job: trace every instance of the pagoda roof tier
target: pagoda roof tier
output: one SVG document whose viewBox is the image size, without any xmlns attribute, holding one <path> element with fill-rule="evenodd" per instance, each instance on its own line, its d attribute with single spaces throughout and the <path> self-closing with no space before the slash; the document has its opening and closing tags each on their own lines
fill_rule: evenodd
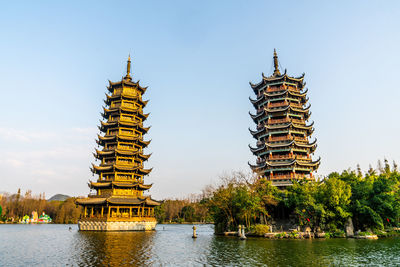
<svg viewBox="0 0 400 267">
<path fill-rule="evenodd" d="M 118 182 L 115 181 L 111 182 L 90 182 L 89 185 L 90 188 L 107 188 L 113 186 L 117 187 L 128 188 L 137 187 L 143 190 L 147 190 L 151 188 L 152 186 L 152 184 L 146 185 L 141 183 L 135 182 L 137 183 L 131 182 Z"/>
<path fill-rule="evenodd" d="M 248 128 L 249 132 L 254 136 L 256 136 L 261 133 L 265 131 L 266 129 L 266 127 L 262 127 L 260 130 L 256 130 L 254 131 L 250 128 Z"/>
<path fill-rule="evenodd" d="M 145 114 L 138 108 L 130 108 L 122 106 L 119 106 L 121 107 L 106 109 L 108 108 L 103 107 L 103 113 L 101 113 L 102 117 L 106 119 L 109 115 L 114 114 L 116 113 L 121 114 L 121 111 L 125 113 L 129 113 L 134 114 L 144 120 L 148 117 L 150 113 Z"/>
<path fill-rule="evenodd" d="M 321 157 L 318 160 L 310 162 L 308 161 L 300 161 L 295 159 L 290 161 L 275 163 L 277 162 L 270 162 L 266 161 L 262 164 L 258 165 L 253 165 L 250 163 L 248 163 L 251 168 L 255 170 L 258 170 L 270 167 L 283 167 L 288 166 L 293 168 L 291 169 L 295 169 L 295 167 L 305 167 L 312 168 L 312 170 L 313 170 L 319 167 Z"/>
<path fill-rule="evenodd" d="M 291 122 L 284 124 L 265 125 L 265 129 L 266 128 L 270 130 L 275 129 L 289 128 L 300 129 L 309 130 L 313 129 L 314 122 L 313 122 L 309 125 L 304 125 Z"/>
<path fill-rule="evenodd" d="M 250 102 L 252 103 L 255 108 L 258 108 L 258 104 L 264 100 L 266 99 L 262 96 L 254 100 L 250 97 L 249 98 Z"/>
<path fill-rule="evenodd" d="M 106 135 L 104 136 L 98 135 L 98 140 L 96 140 L 97 144 L 102 145 L 104 146 L 106 142 L 115 141 L 122 141 L 135 142 L 141 145 L 142 148 L 146 147 L 150 144 L 151 140 L 147 141 L 142 140 L 142 137 L 133 137 L 116 134 L 112 135 Z"/>
<path fill-rule="evenodd" d="M 279 83 L 290 82 L 298 85 L 302 88 L 304 85 L 303 81 L 305 76 L 304 72 L 301 76 L 297 77 L 291 77 L 287 75 L 287 71 L 285 70 L 284 74 L 280 75 L 273 75 L 268 77 L 263 74 L 265 73 L 262 73 L 262 81 L 256 84 L 254 84 L 250 82 L 249 83 L 253 90 L 257 93 L 257 89 L 258 90 L 262 87 L 271 83 Z"/>
<path fill-rule="evenodd" d="M 261 129 L 256 131 L 249 129 L 250 133 L 252 134 L 254 138 L 256 138 L 262 133 L 267 132 L 261 136 L 265 136 L 277 134 L 287 134 L 292 133 L 301 132 L 306 135 L 309 136 L 314 132 L 314 128 L 313 127 L 305 128 L 308 126 L 302 127 L 304 126 L 294 125 L 285 125 L 281 127 L 271 128 L 273 127 L 268 128 L 268 132 L 266 126 Z M 280 131 L 276 131 L 280 129 L 282 129 Z M 301 130 L 305 130 L 304 132 Z"/>
<path fill-rule="evenodd" d="M 143 127 L 142 123 L 136 123 L 124 121 L 117 120 L 119 121 L 106 122 L 100 121 L 101 125 L 99 128 L 100 131 L 105 132 L 108 130 L 106 129 L 119 127 L 121 126 L 129 128 L 135 128 L 139 130 L 143 133 L 147 133 L 150 128 L 151 127 Z"/>
<path fill-rule="evenodd" d="M 137 205 L 144 204 L 148 206 L 156 206 L 160 205 L 160 203 L 154 200 L 149 197 L 139 198 L 141 197 L 122 197 L 110 196 L 112 197 L 105 198 L 97 197 L 80 199 L 76 199 L 76 203 L 82 205 L 86 205 L 107 204 L 126 205 Z"/>
<path fill-rule="evenodd" d="M 265 109 L 262 109 L 262 112 L 259 113 L 254 115 L 249 112 L 249 114 L 253 120 L 254 121 L 256 122 L 257 119 L 261 117 L 261 116 L 265 114 Z"/>
<path fill-rule="evenodd" d="M 265 143 L 265 146 L 268 147 L 272 148 L 281 147 L 286 147 L 294 145 L 298 147 L 301 147 L 310 148 L 316 145 L 316 143 L 317 139 L 315 137 L 315 140 L 311 143 L 307 144 L 301 143 L 299 143 L 294 140 L 291 141 L 287 143 Z"/>
<path fill-rule="evenodd" d="M 96 158 L 101 160 L 102 159 L 107 156 L 115 156 L 119 155 L 128 156 L 136 156 L 144 160 L 148 160 L 148 159 L 151 155 L 152 154 L 146 155 L 145 155 L 141 152 L 143 151 L 135 150 L 136 151 L 124 150 L 117 149 L 113 148 L 115 149 L 103 150 L 101 151 L 96 149 L 96 153 L 93 153 L 95 157 Z"/>
<path fill-rule="evenodd" d="M 274 93 L 272 93 L 264 92 L 264 95 L 268 97 L 271 97 L 284 95 L 288 94 L 294 96 L 302 98 L 306 97 L 306 95 L 308 91 L 308 89 L 307 89 L 304 91 L 299 93 L 295 92 L 292 90 L 286 89 L 286 90 Z"/>
<path fill-rule="evenodd" d="M 150 173 L 152 169 L 143 169 L 143 167 L 141 166 L 124 166 L 116 164 L 109 164 L 111 165 L 103 164 L 102 166 L 98 166 L 93 164 L 92 165 L 91 171 L 94 173 L 99 174 L 102 172 L 107 171 L 125 171 L 136 172 L 140 174 L 146 175 Z"/>
<path fill-rule="evenodd" d="M 109 85 L 110 86 L 107 86 L 108 91 L 111 93 L 117 88 L 122 88 L 126 87 L 133 88 L 140 90 L 144 94 L 148 87 L 144 87 L 140 86 L 140 80 L 139 80 L 136 82 L 134 82 L 130 80 L 122 79 L 121 81 L 117 82 L 112 82 L 109 80 L 108 79 Z"/>
<path fill-rule="evenodd" d="M 143 108 L 144 107 L 145 107 L 149 101 L 150 100 L 143 101 L 140 96 L 136 95 L 129 94 L 125 93 L 122 93 L 118 95 L 111 95 L 105 94 L 106 96 L 106 100 L 104 100 L 105 104 L 110 105 L 111 103 L 111 101 L 120 99 L 122 98 L 130 100 L 133 100 L 141 104 Z"/>
<path fill-rule="evenodd" d="M 265 111 L 269 113 L 282 112 L 290 109 L 290 110 L 301 113 L 308 113 L 309 110 L 311 106 L 311 104 L 310 104 L 305 108 L 298 108 L 294 107 L 289 104 L 287 106 L 283 106 L 278 108 L 264 108 Z"/>
<path fill-rule="evenodd" d="M 251 147 L 251 145 L 248 145 L 252 153 L 255 154 L 257 152 L 262 150 L 266 148 L 266 146 L 264 142 L 263 145 L 259 147 L 255 148 Z"/>
</svg>

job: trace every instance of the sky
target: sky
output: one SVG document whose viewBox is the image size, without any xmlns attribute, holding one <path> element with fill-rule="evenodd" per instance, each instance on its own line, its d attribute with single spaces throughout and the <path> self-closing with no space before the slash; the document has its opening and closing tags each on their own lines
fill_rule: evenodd
<svg viewBox="0 0 400 267">
<path fill-rule="evenodd" d="M 318 145 L 314 158 L 322 157 L 317 176 L 359 166 L 366 171 L 371 163 L 374 168 L 378 159 L 400 162 L 399 122 L 400 24 L 400 2 L 396 1 L 67 1 L 10 1 L 2 3 L 0 10 L 0 91 L 2 96 L 0 134 L 0 191 L 15 192 L 20 188 L 38 193 L 45 192 L 47 197 L 59 193 L 80 197 L 89 193 L 88 180 L 96 180 L 89 168 L 94 159 L 92 153 L 97 146 L 95 142 L 108 80 L 119 81 L 125 72 L 127 56 L 131 53 L 133 78 L 149 88 L 143 98 L 151 100 L 144 111 L 151 113 L 144 126 L 152 126 L 146 138 L 153 140 L 146 152 L 153 154 L 145 166 L 154 169 L 144 182 L 154 184 L 149 193 L 156 199 L 181 198 L 193 193 L 199 193 L 208 184 L 217 183 L 221 175 L 234 171 L 249 172 L 248 161 L 255 163 L 255 157 L 249 151 L 248 144 L 256 145 L 247 128 L 256 128 L 247 112 L 256 113 L 247 97 L 256 98 L 248 82 L 259 83 L 262 78 L 261 74 L 270 75 L 273 69 L 272 50 L 277 49 L 280 65 L 289 75 L 298 76 L 304 72 L 315 130 Z"/>
</svg>

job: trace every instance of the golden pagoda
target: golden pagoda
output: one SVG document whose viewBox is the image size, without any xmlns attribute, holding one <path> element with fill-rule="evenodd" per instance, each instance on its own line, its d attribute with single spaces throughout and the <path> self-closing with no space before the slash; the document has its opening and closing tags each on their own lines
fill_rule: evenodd
<svg viewBox="0 0 400 267">
<path fill-rule="evenodd" d="M 94 153 L 95 158 L 101 162 L 97 165 L 92 164 L 91 172 L 99 176 L 96 182 L 90 181 L 89 187 L 95 190 L 95 194 L 89 194 L 87 198 L 76 200 L 76 204 L 83 206 L 84 212 L 78 223 L 79 230 L 86 231 L 118 231 L 153 230 L 157 224 L 154 214 L 154 207 L 159 205 L 160 203 L 143 194 L 143 191 L 150 189 L 151 185 L 144 184 L 144 176 L 149 174 L 152 169 L 144 169 L 143 164 L 150 156 L 143 153 L 143 149 L 149 145 L 150 141 L 144 141 L 143 136 L 150 129 L 142 126 L 148 115 L 142 112 L 148 101 L 143 101 L 142 96 L 148 88 L 140 86 L 138 82 L 133 81 L 130 74 L 131 63 L 130 56 L 127 62 L 127 74 L 121 81 L 113 83 L 109 80 L 108 93 L 106 97 L 102 115 L 104 119 L 99 126 L 102 135 L 98 135 L 97 143 L 102 149 Z"/>
<path fill-rule="evenodd" d="M 274 186 L 283 187 L 292 185 L 294 180 L 313 180 L 313 172 L 317 170 L 320 163 L 320 159 L 313 161 L 311 156 L 316 150 L 316 139 L 310 143 L 309 138 L 314 131 L 313 122 L 307 124 L 311 114 L 308 102 L 307 91 L 304 80 L 304 74 L 299 77 L 292 77 L 286 74 L 286 69 L 282 75 L 279 69 L 278 58 L 276 51 L 274 49 L 274 71 L 272 75 L 268 77 L 264 76 L 261 82 L 257 84 L 249 83 L 257 97 L 255 100 L 249 99 L 258 112 L 250 115 L 257 126 L 256 130 L 250 130 L 250 132 L 257 141 L 256 147 L 250 147 L 251 152 L 257 157 L 256 165 L 249 164 L 255 173 L 271 181 Z"/>
</svg>

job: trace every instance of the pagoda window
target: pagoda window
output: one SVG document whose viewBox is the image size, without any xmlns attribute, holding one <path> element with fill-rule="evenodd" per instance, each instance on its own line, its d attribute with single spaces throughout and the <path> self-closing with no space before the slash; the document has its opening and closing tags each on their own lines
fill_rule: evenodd
<svg viewBox="0 0 400 267">
<path fill-rule="evenodd" d="M 138 94 L 135 88 L 124 88 L 124 93 L 126 93 L 126 94 L 135 96 L 138 95 Z"/>
<path fill-rule="evenodd" d="M 132 208 L 132 215 L 134 216 L 138 216 L 139 214 L 139 209 L 137 208 Z"/>
<path fill-rule="evenodd" d="M 121 101 L 114 101 L 113 103 L 112 101 L 111 108 L 117 108 L 121 106 Z"/>
<path fill-rule="evenodd" d="M 122 134 L 129 135 L 133 135 L 133 131 L 131 130 L 125 129 L 121 129 L 120 132 Z"/>
<path fill-rule="evenodd" d="M 108 135 L 114 135 L 118 134 L 118 130 L 114 129 L 109 129 L 108 131 Z"/>
<path fill-rule="evenodd" d="M 122 88 L 116 88 L 115 90 L 114 88 L 113 94 L 114 96 L 119 95 L 122 93 Z"/>
<path fill-rule="evenodd" d="M 135 106 L 134 102 L 128 101 L 123 101 L 123 106 L 126 107 L 131 108 L 135 108 Z"/>
</svg>

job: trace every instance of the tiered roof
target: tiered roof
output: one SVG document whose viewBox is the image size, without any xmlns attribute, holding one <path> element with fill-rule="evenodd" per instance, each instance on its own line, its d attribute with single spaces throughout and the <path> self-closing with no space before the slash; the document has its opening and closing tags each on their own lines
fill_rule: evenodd
<svg viewBox="0 0 400 267">
<path fill-rule="evenodd" d="M 96 159 L 101 161 L 99 164 L 92 164 L 91 171 L 99 176 L 96 182 L 90 180 L 89 187 L 96 190 L 96 194 L 92 195 L 85 199 L 78 199 L 77 203 L 83 205 L 107 205 L 111 204 L 120 205 L 139 205 L 152 206 L 159 205 L 159 203 L 143 195 L 143 190 L 149 190 L 152 185 L 144 184 L 143 177 L 151 172 L 152 169 L 144 169 L 144 162 L 148 160 L 150 156 L 143 153 L 143 149 L 147 147 L 151 141 L 145 141 L 142 136 L 147 133 L 150 127 L 144 127 L 143 123 L 147 118 L 149 114 L 144 114 L 143 109 L 146 105 L 148 101 L 143 101 L 142 96 L 146 91 L 147 87 L 142 87 L 139 82 L 134 82 L 130 74 L 130 70 L 131 62 L 129 57 L 127 68 L 127 75 L 118 82 L 109 82 L 107 89 L 110 94 L 106 94 L 105 105 L 102 115 L 104 121 L 100 121 L 99 129 L 104 135 L 98 135 L 96 142 L 102 149 L 96 149 L 93 154 Z"/>
<path fill-rule="evenodd" d="M 251 117 L 257 126 L 255 130 L 249 129 L 250 132 L 257 141 L 257 147 L 249 146 L 253 154 L 257 156 L 257 164 L 249 164 L 254 171 L 269 179 L 276 185 L 290 185 L 293 179 L 311 179 L 313 171 L 317 170 L 320 163 L 320 159 L 313 161 L 310 155 L 315 151 L 317 146 L 316 141 L 310 142 L 309 138 L 314 131 L 313 122 L 307 123 L 311 114 L 307 96 L 308 89 L 305 87 L 304 74 L 298 77 L 292 77 L 287 74 L 286 69 L 282 75 L 279 69 L 278 57 L 274 49 L 274 71 L 272 75 L 267 77 L 262 73 L 262 81 L 256 84 L 249 83 L 257 97 L 256 99 L 249 98 L 257 112 L 255 114 L 249 113 Z"/>
</svg>

